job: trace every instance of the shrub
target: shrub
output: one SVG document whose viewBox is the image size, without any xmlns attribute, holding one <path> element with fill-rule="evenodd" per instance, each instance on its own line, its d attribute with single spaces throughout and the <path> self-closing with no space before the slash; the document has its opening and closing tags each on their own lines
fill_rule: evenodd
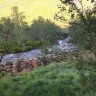
<svg viewBox="0 0 96 96">
<path fill-rule="evenodd" d="M 40 41 L 27 41 L 25 45 L 27 46 L 31 46 L 33 49 L 36 48 L 40 48 L 42 46 L 42 42 Z"/>
</svg>

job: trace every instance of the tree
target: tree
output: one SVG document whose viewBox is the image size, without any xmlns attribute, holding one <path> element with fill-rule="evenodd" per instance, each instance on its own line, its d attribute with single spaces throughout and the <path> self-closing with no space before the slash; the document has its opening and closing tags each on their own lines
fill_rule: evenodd
<svg viewBox="0 0 96 96">
<path fill-rule="evenodd" d="M 36 20 L 34 20 L 30 27 L 30 35 L 33 39 L 34 40 L 39 40 L 43 42 L 44 44 L 44 42 L 47 43 L 48 42 L 53 43 L 57 40 L 61 38 L 62 33 L 62 29 L 54 23 L 47 19 L 45 20 L 44 18 L 40 17 Z M 54 35 L 54 39 L 53 37 Z"/>
<path fill-rule="evenodd" d="M 84 87 L 94 90 L 96 90 L 96 74 L 95 76 L 96 72 L 96 4 L 95 0 L 60 0 L 62 4 L 61 6 L 60 4 L 58 8 L 61 10 L 55 15 L 56 17 L 56 19 L 64 20 L 68 20 L 69 22 L 69 31 L 72 38 L 75 43 L 77 44 L 78 48 L 78 49 L 75 55 L 76 57 L 77 63 L 76 67 L 77 67 L 80 73 L 80 77 L 82 82 L 82 85 L 84 85 Z M 90 2 L 91 7 L 87 8 L 84 6 L 84 2 Z M 87 71 L 89 75 L 86 75 L 86 73 Z M 69 18 L 66 18 L 66 16 L 69 16 Z M 86 55 L 87 59 L 84 58 Z M 92 55 L 89 54 L 91 53 Z"/>
<path fill-rule="evenodd" d="M 11 33 L 10 38 L 12 38 L 12 34 L 14 33 L 12 33 L 14 29 L 14 25 L 9 17 L 5 18 L 7 17 L 2 17 L 0 21 L 0 23 L 2 27 L 1 26 L 2 29 L 0 31 L 1 35 L 3 36 L 4 35 L 6 31 L 10 30 L 10 35 Z M 3 37 L 2 36 L 2 41 L 3 41 Z M 11 41 L 10 39 L 9 42 Z"/>
<path fill-rule="evenodd" d="M 11 18 L 13 23 L 19 26 L 21 26 L 26 23 L 24 20 L 26 18 L 23 13 L 24 12 L 20 12 L 20 14 L 17 6 L 16 6 L 12 8 Z"/>
<path fill-rule="evenodd" d="M 9 52 L 16 52 L 16 50 L 23 50 L 21 49 L 25 46 L 25 42 L 29 37 L 27 34 L 28 31 L 29 33 L 29 27 L 25 21 L 24 18 L 25 20 L 25 15 L 24 17 L 23 12 L 19 12 L 18 7 L 17 8 L 16 6 L 12 8 L 12 13 L 10 17 L 2 17 L 0 20 L 0 38 L 1 36 L 0 41 L 1 41 L 0 44 L 1 45 L 0 48 L 0 52 L 4 51 L 3 50 L 3 46 L 5 43 L 5 39 L 4 35 L 9 29 L 10 31 L 10 36 L 9 34 L 8 38 L 7 44 L 8 43 L 7 45 L 10 45 L 8 49 L 10 49 Z"/>
<path fill-rule="evenodd" d="M 3 56 L 7 53 L 9 48 L 8 49 L 9 41 L 10 41 L 9 38 L 10 37 L 9 34 L 11 33 L 13 24 L 12 23 L 10 19 L 11 18 L 8 18 L 2 17 L 0 21 L 0 30 L 1 28 L 0 33 L 0 38 L 1 36 L 0 41 L 0 45 L 2 46 L 0 46 L 3 50 L 3 52 L 1 54 L 0 59 L 0 63 L 1 63 Z"/>
<path fill-rule="evenodd" d="M 65 5 L 60 5 L 59 7 L 60 11 L 59 12 L 57 15 L 56 13 L 56 19 L 62 19 L 63 17 L 63 20 L 69 20 L 69 24 L 71 27 L 68 28 L 71 30 L 70 33 L 73 39 L 78 45 L 79 46 L 89 50 L 94 53 L 95 57 L 96 55 L 96 26 L 95 28 L 96 24 L 96 2 L 95 4 L 94 0 L 87 0 L 84 1 L 88 2 L 90 1 L 91 5 L 93 2 L 93 8 L 86 8 L 85 9 L 83 0 L 59 0 Z M 59 16 L 59 14 L 60 13 L 61 14 L 66 14 L 62 16 L 63 15 Z M 69 16 L 69 19 L 68 18 Z"/>
<path fill-rule="evenodd" d="M 19 12 L 18 7 L 16 6 L 12 8 L 12 12 L 11 17 L 12 23 L 14 23 L 15 27 L 14 25 L 15 29 L 14 27 L 14 33 L 16 38 L 15 42 L 16 40 L 20 45 L 21 43 L 24 38 L 23 36 L 25 35 L 21 35 L 25 33 L 24 32 L 25 26 L 28 26 L 26 22 L 25 21 L 25 14 L 24 16 L 23 12 Z"/>
</svg>

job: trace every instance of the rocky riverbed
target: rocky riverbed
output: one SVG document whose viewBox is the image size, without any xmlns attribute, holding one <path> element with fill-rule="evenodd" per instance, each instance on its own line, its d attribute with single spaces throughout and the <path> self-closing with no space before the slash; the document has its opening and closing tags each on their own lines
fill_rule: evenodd
<svg viewBox="0 0 96 96">
<path fill-rule="evenodd" d="M 3 74 L 3 73 L 6 74 L 4 73 L 11 75 L 9 74 L 13 75 L 12 74 L 24 71 L 30 71 L 39 66 L 44 66 L 50 63 L 51 62 L 60 62 L 66 59 L 70 59 L 69 60 L 71 59 L 71 55 L 70 53 L 74 51 L 76 49 L 76 45 L 73 44 L 69 42 L 70 38 L 69 39 L 67 38 L 64 40 L 59 40 L 57 45 L 50 46 L 52 47 L 50 48 L 46 48 L 49 53 L 45 55 L 43 52 L 44 50 L 42 52 L 42 49 L 31 50 L 27 52 L 18 53 L 14 54 L 8 54 L 3 56 L 0 66 L 0 73 Z M 64 52 L 68 54 L 66 54 L 61 55 L 55 54 L 59 52 L 63 53 Z M 1 76 L 2 78 L 2 75 Z"/>
<path fill-rule="evenodd" d="M 4 55 L 2 60 L 1 64 L 6 64 L 6 62 L 10 62 L 17 63 L 17 61 L 24 60 L 29 60 L 33 58 L 35 58 L 42 57 L 43 53 L 42 54 L 42 49 L 35 49 L 37 50 L 33 50 L 26 52 L 25 52 L 14 54 L 10 54 Z M 65 52 L 69 52 L 67 53 L 72 52 L 77 48 L 76 45 L 71 43 L 71 37 L 68 37 L 63 40 L 58 40 L 56 45 L 51 46 L 51 48 L 47 48 L 49 52 L 49 53 L 53 53 L 53 54 L 58 52 L 62 52 L 60 53 Z"/>
<path fill-rule="evenodd" d="M 66 56 L 62 55 L 49 54 L 45 56 L 40 58 L 41 57 L 37 58 L 36 57 L 29 60 L 17 60 L 17 62 L 13 63 L 15 62 L 9 62 L 11 61 L 4 63 L 6 64 L 1 64 L 0 67 L 0 78 L 4 77 L 6 75 L 13 76 L 13 74 L 17 74 L 18 73 L 28 71 L 26 72 L 31 71 L 35 68 L 41 66 L 45 66 L 49 64 L 50 63 L 55 61 L 56 62 L 60 62 L 66 59 L 68 59 L 72 58 L 67 55 Z"/>
<path fill-rule="evenodd" d="M 42 52 L 41 49 L 35 49 L 37 50 L 33 50 L 26 52 L 25 52 L 14 54 L 10 54 L 4 55 L 2 60 L 1 64 L 6 64 L 6 62 L 10 62 L 17 63 L 17 61 L 22 60 L 29 60 L 33 58 L 37 58 L 41 56 L 42 56 Z"/>
</svg>

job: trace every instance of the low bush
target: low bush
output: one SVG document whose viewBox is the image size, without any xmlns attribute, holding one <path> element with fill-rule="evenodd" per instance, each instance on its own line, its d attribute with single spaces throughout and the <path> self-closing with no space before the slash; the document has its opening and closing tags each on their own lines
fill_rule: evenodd
<svg viewBox="0 0 96 96">
<path fill-rule="evenodd" d="M 40 41 L 27 41 L 25 45 L 27 46 L 31 46 L 33 49 L 36 48 L 40 48 L 42 46 L 42 42 Z"/>
</svg>

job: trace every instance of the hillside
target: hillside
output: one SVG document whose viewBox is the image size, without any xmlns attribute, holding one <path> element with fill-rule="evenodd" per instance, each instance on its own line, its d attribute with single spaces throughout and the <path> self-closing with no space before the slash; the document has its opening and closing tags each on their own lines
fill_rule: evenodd
<svg viewBox="0 0 96 96">
<path fill-rule="evenodd" d="M 41 16 L 45 18 L 45 19 L 49 19 L 57 24 L 61 26 L 61 25 L 63 26 L 67 24 L 64 24 L 58 21 L 58 22 L 54 20 L 54 14 L 59 11 L 58 10 L 57 4 L 60 4 L 60 1 L 58 0 L 0 0 L 0 18 L 4 16 L 10 16 L 11 10 L 12 7 L 14 6 L 18 6 L 21 12 L 23 11 L 26 16 L 26 21 L 30 24 L 34 18 L 35 19 L 39 17 L 37 16 Z"/>
</svg>

